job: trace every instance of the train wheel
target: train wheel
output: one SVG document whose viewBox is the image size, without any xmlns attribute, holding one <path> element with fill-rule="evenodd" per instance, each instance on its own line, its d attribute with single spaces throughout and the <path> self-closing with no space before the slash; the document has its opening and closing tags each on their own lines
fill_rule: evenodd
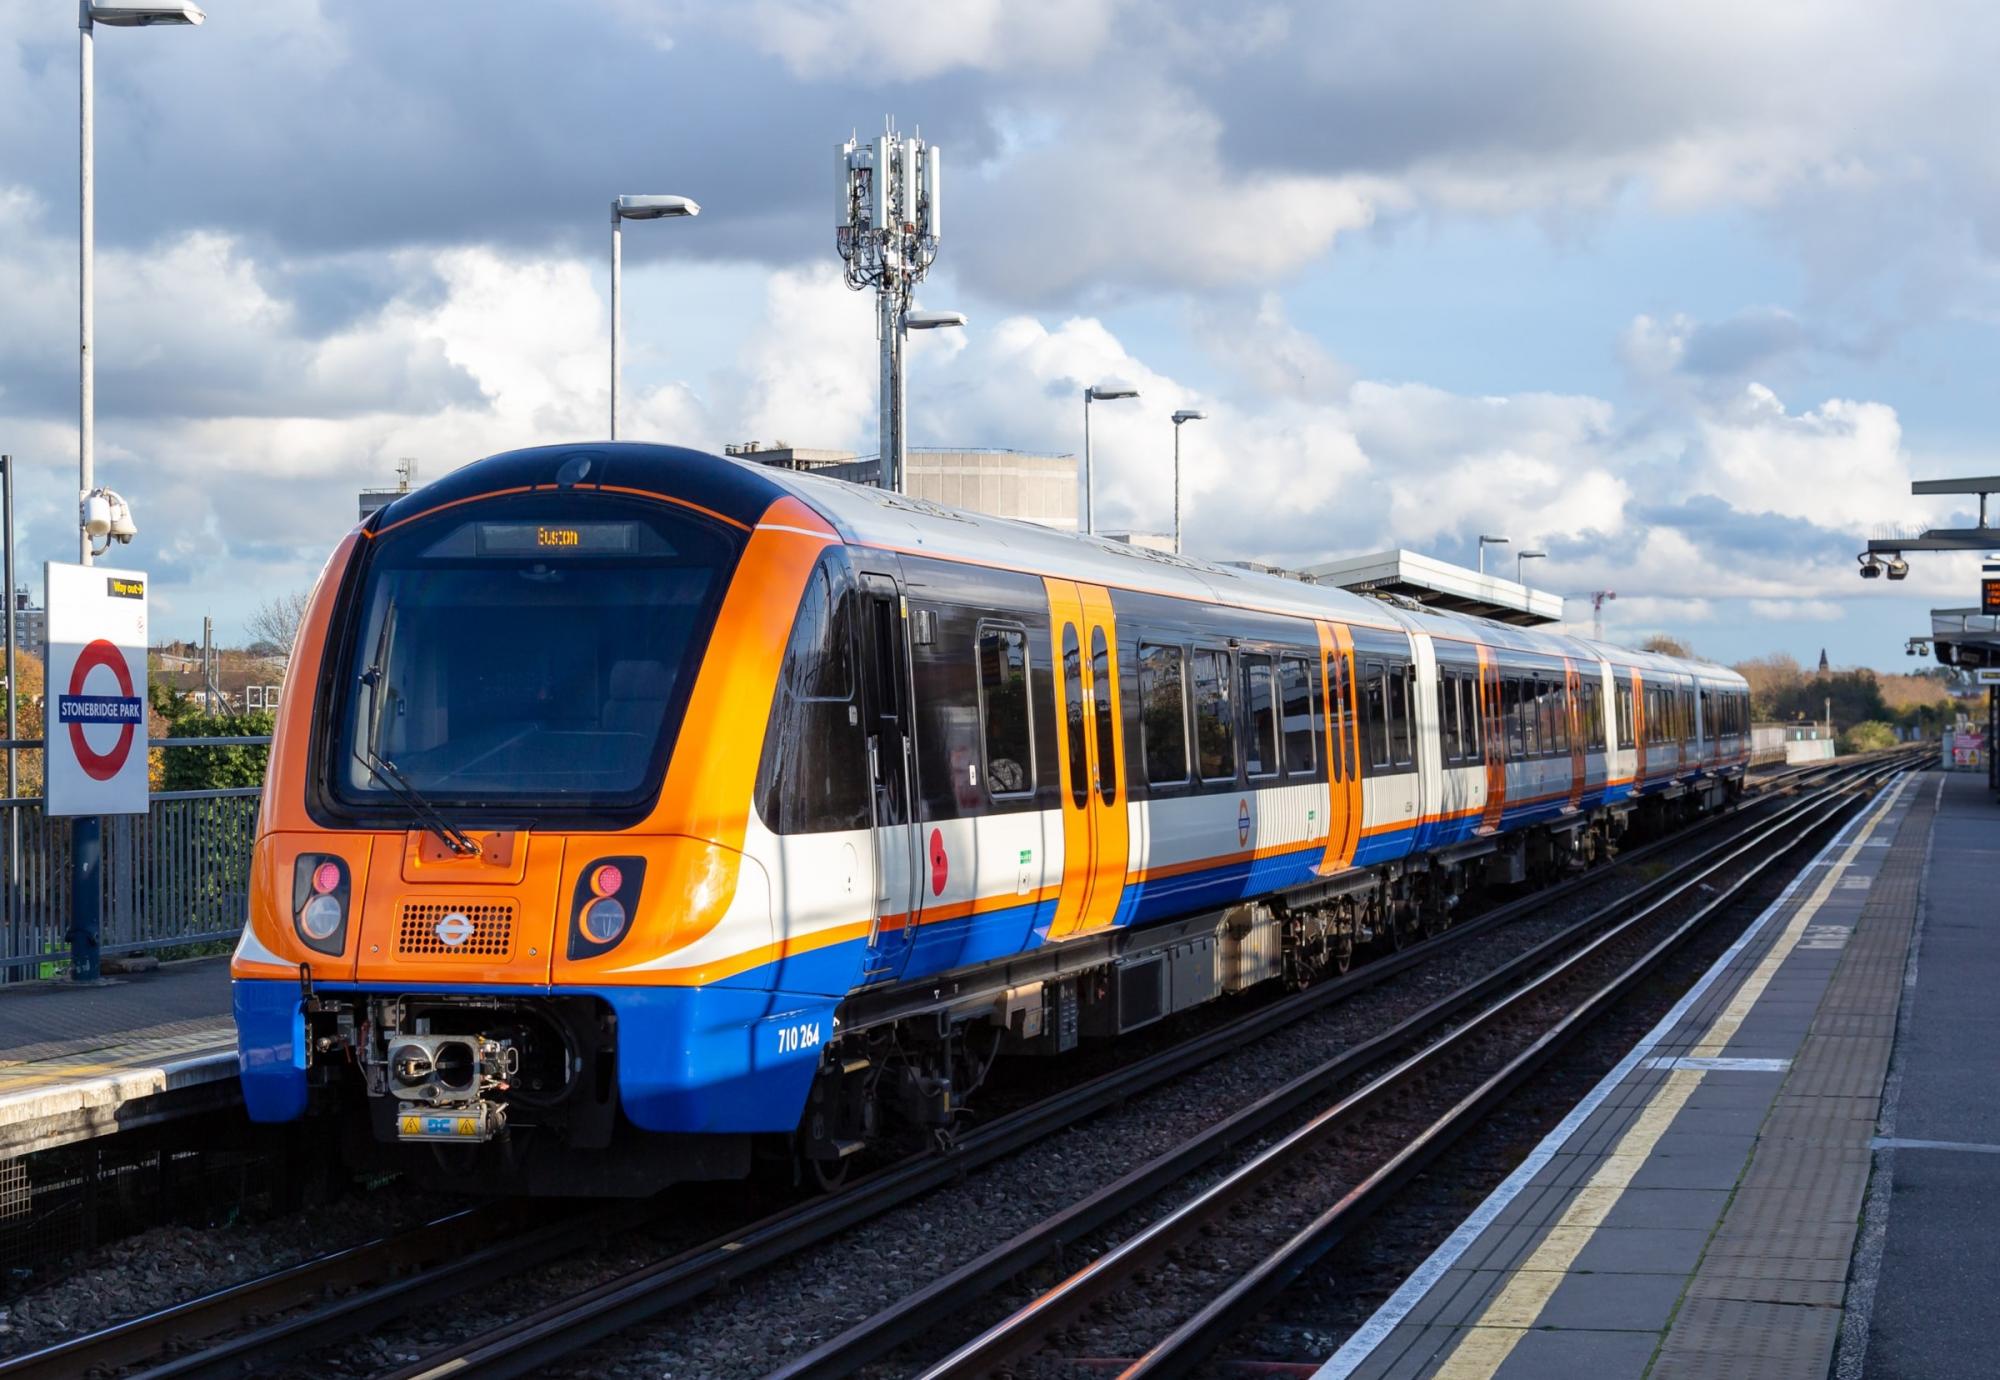
<svg viewBox="0 0 2000 1380">
<path fill-rule="evenodd" d="M 1345 975 L 1351 969 L 1354 952 L 1354 939 L 1351 931 L 1343 931 L 1330 942 L 1330 964 L 1335 975 Z"/>
<path fill-rule="evenodd" d="M 834 1193 L 841 1189 L 847 1180 L 854 1155 L 844 1155 L 831 1160 L 812 1158 L 804 1159 L 805 1180 L 822 1193 Z"/>
</svg>

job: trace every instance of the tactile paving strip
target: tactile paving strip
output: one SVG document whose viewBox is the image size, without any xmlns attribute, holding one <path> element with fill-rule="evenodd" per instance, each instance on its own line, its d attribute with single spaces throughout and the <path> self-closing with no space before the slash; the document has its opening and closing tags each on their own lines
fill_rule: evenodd
<svg viewBox="0 0 2000 1380">
<path fill-rule="evenodd" d="M 1813 1022 L 1763 1130 L 1751 1165 L 1688 1288 L 1649 1376 L 1758 1380 L 1824 1380 L 1839 1336 L 1846 1274 L 1871 1163 L 1869 1148 L 1888 1060 L 1936 794 L 1924 789 L 1904 816 Z"/>
</svg>

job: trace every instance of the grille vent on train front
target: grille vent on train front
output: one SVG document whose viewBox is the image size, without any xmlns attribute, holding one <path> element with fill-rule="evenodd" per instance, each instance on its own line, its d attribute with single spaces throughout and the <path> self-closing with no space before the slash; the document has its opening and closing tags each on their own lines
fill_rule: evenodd
<svg viewBox="0 0 2000 1380">
<path fill-rule="evenodd" d="M 510 954 L 516 909 L 512 902 L 461 902 L 405 901 L 401 912 L 397 950 L 400 955 L 416 957 L 471 958 L 504 958 Z M 458 944 L 447 943 L 439 927 L 452 916 L 464 916 L 471 930 Z M 459 927 L 445 926 L 448 934 Z"/>
</svg>

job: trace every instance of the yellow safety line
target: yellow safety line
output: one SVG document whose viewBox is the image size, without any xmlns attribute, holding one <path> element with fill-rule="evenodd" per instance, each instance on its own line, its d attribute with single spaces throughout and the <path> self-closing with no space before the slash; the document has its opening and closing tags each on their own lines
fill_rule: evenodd
<svg viewBox="0 0 2000 1380">
<path fill-rule="evenodd" d="M 1572 1265 L 1704 1077 L 1702 1070 L 1675 1069 L 1651 1096 L 1638 1117 L 1571 1202 L 1560 1219 L 1469 1328 L 1434 1376 L 1439 1380 L 1482 1380 L 1493 1375 L 1540 1315 Z M 1837 880 L 1901 794 L 1899 787 L 1872 814 L 1707 1032 L 1693 1053 L 1714 1056 L 1724 1047 L 1834 888 Z"/>
</svg>

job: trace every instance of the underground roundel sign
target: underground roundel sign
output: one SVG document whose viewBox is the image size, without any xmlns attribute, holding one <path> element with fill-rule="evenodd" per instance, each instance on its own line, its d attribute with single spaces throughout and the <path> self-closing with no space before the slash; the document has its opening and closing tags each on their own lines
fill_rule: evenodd
<svg viewBox="0 0 2000 1380">
<path fill-rule="evenodd" d="M 50 694 L 46 771 L 48 812 L 53 815 L 140 813 L 147 810 L 146 577 L 138 572 L 52 563 L 47 568 L 47 683 Z"/>
</svg>

